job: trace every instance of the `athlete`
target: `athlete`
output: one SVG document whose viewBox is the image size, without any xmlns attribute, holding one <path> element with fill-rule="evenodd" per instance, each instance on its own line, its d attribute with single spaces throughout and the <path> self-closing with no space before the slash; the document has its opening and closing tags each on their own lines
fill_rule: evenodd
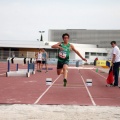
<svg viewBox="0 0 120 120">
<path fill-rule="evenodd" d="M 44 48 L 42 50 L 42 68 L 45 63 L 46 72 L 45 73 L 49 72 L 48 71 L 47 63 L 48 55 Z"/>
<path fill-rule="evenodd" d="M 87 62 L 88 61 L 84 58 L 82 56 L 79 52 L 80 51 L 77 51 L 73 45 L 69 43 L 69 37 L 70 37 L 68 33 L 66 33 L 62 35 L 63 42 L 60 42 L 52 46 L 52 48 L 54 48 L 58 49 L 58 56 L 57 69 L 57 73 L 58 75 L 63 74 L 63 78 L 64 86 L 66 86 L 67 82 L 67 74 L 68 70 L 67 72 L 69 61 L 69 57 L 71 49 L 72 50 L 83 60 Z"/>
<path fill-rule="evenodd" d="M 41 72 L 42 64 L 42 50 L 40 49 L 38 53 L 36 55 L 37 68 L 38 69 L 36 70 Z"/>
</svg>

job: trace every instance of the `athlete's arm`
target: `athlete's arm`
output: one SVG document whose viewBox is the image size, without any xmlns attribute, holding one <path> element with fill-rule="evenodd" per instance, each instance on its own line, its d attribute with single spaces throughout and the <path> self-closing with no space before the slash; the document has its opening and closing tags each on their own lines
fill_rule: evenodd
<svg viewBox="0 0 120 120">
<path fill-rule="evenodd" d="M 71 49 L 83 60 L 87 62 L 88 61 L 84 58 L 82 56 L 78 50 L 77 51 L 73 45 L 71 45 Z"/>
<path fill-rule="evenodd" d="M 63 50 L 63 48 L 59 45 L 61 45 L 60 41 L 59 43 L 55 44 L 50 47 L 55 48 Z"/>
<path fill-rule="evenodd" d="M 112 61 L 111 60 L 112 64 L 115 60 L 116 56 L 117 55 L 113 54 Z"/>
</svg>

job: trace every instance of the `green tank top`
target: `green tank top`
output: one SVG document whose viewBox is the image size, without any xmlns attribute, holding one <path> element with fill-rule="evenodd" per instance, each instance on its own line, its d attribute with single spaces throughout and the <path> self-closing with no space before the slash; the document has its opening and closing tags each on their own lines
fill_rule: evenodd
<svg viewBox="0 0 120 120">
<path fill-rule="evenodd" d="M 64 49 L 62 50 L 59 49 L 58 52 L 58 61 L 63 62 L 69 61 L 67 62 L 69 62 L 70 48 L 70 43 L 69 43 L 66 45 L 64 45 L 63 41 L 60 46 Z"/>
</svg>

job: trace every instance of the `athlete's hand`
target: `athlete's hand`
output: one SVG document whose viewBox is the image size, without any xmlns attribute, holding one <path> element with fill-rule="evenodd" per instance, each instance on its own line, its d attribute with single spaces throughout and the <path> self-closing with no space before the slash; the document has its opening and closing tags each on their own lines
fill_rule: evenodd
<svg viewBox="0 0 120 120">
<path fill-rule="evenodd" d="M 114 63 L 112 61 L 111 64 L 112 68 L 114 65 Z"/>
<path fill-rule="evenodd" d="M 82 60 L 83 60 L 87 62 L 87 59 L 83 58 Z"/>
</svg>

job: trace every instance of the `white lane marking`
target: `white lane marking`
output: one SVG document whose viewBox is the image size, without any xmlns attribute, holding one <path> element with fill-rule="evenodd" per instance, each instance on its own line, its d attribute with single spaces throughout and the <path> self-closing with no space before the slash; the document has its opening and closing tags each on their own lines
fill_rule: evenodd
<svg viewBox="0 0 120 120">
<path fill-rule="evenodd" d="M 106 79 L 107 78 L 98 73 L 92 70 L 91 71 L 93 72 Z"/>
<path fill-rule="evenodd" d="M 70 69 L 94 69 L 94 67 L 67 67 Z"/>
<path fill-rule="evenodd" d="M 59 78 L 61 75 L 59 75 L 51 85 L 51 86 L 48 87 L 39 97 L 34 103 L 35 104 L 37 104 L 41 99 L 48 91 Z"/>
<path fill-rule="evenodd" d="M 88 88 L 85 83 L 85 81 L 81 74 L 80 75 L 81 77 L 86 89 L 90 98 L 93 105 L 94 106 L 96 106 L 96 104 Z"/>
</svg>

